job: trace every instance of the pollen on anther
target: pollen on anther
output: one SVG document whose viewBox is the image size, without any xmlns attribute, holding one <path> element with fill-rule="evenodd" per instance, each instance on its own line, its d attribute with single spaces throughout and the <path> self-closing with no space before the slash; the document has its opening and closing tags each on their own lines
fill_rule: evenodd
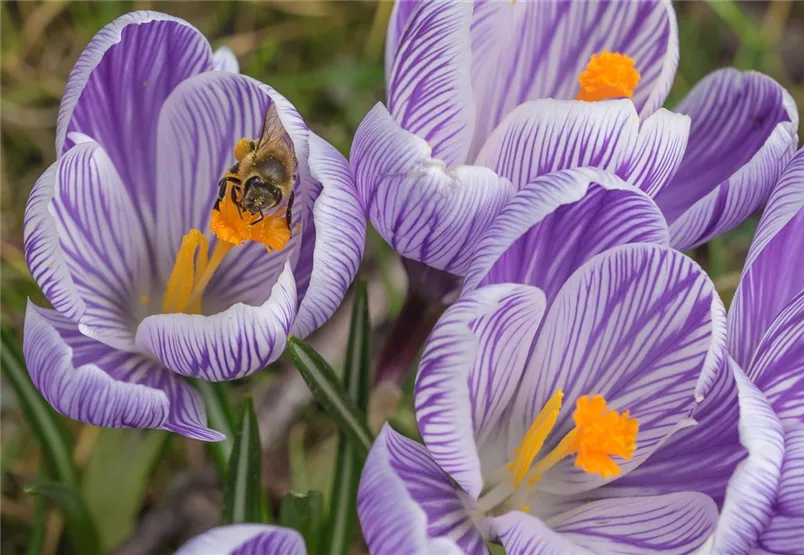
<svg viewBox="0 0 804 555">
<path fill-rule="evenodd" d="M 598 54 L 593 54 L 585 69 L 579 76 L 580 89 L 576 99 L 586 101 L 596 101 L 617 98 L 632 98 L 635 90 L 641 78 L 639 71 L 635 68 L 635 61 L 627 55 L 615 52 L 603 51 Z"/>
</svg>

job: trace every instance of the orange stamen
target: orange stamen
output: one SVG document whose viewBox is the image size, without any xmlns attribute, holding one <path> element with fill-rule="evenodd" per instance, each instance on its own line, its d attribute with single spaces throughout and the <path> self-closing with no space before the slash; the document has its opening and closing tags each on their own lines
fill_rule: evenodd
<svg viewBox="0 0 804 555">
<path fill-rule="evenodd" d="M 579 76 L 580 90 L 576 98 L 585 101 L 596 101 L 617 98 L 632 98 L 635 90 L 641 78 L 639 71 L 635 67 L 635 60 L 624 54 L 603 51 L 598 54 L 593 54 L 586 68 Z"/>
</svg>

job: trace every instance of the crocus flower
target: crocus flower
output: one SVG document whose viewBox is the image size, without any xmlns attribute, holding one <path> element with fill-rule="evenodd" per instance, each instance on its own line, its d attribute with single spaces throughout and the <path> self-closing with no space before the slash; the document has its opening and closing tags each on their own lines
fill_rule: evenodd
<svg viewBox="0 0 804 555">
<path fill-rule="evenodd" d="M 57 160 L 34 185 L 25 215 L 25 252 L 29 269 L 55 310 L 28 305 L 23 349 L 32 379 L 43 396 L 62 414 L 99 426 L 168 429 L 197 439 L 220 439 L 222 435 L 207 428 L 201 399 L 183 376 L 213 381 L 239 379 L 265 367 L 283 352 L 289 332 L 303 337 L 321 325 L 337 308 L 356 272 L 363 248 L 366 221 L 353 189 L 350 167 L 335 149 L 311 132 L 291 104 L 272 88 L 237 73 L 237 62 L 229 50 L 213 53 L 207 40 L 185 21 L 154 12 L 136 12 L 121 17 L 100 31 L 81 54 L 68 80 L 59 113 L 56 142 Z M 235 226 L 223 241 L 210 231 L 210 220 L 219 192 L 218 182 L 235 161 L 233 148 L 242 138 L 258 140 L 269 109 L 277 113 L 286 143 L 294 146 L 297 165 L 291 236 L 277 241 L 274 230 L 287 230 L 284 202 L 260 224 Z M 231 211 L 223 216 L 234 226 Z"/>
<path fill-rule="evenodd" d="M 679 435 L 703 425 L 690 418 L 734 390 L 745 397 L 761 396 L 746 378 L 725 365 L 725 310 L 710 280 L 694 262 L 669 246 L 669 231 L 663 215 L 646 193 L 601 169 L 582 168 L 551 173 L 533 180 L 501 211 L 471 258 L 462 295 L 440 318 L 425 346 L 415 387 L 416 415 L 424 445 L 407 439 L 386 425 L 372 448 L 361 479 L 357 510 L 371 553 L 420 553 L 433 541 L 449 542 L 467 553 L 487 553 L 486 541 L 500 541 L 509 553 L 688 553 L 709 543 L 719 521 L 718 500 L 696 488 L 697 460 L 680 457 L 675 465 L 650 465 L 654 456 Z M 655 474 L 652 481 L 621 484 L 645 467 Z M 756 420 L 756 432 L 765 430 L 763 420 Z M 764 413 L 778 425 L 766 404 Z M 736 463 L 733 457 L 724 484 Z"/>
<path fill-rule="evenodd" d="M 387 108 L 379 103 L 366 117 L 356 134 L 350 158 L 360 195 L 373 226 L 406 260 L 412 295 L 442 302 L 454 299 L 474 247 L 507 200 L 531 180 L 552 171 L 591 165 L 610 170 L 655 198 L 670 226 L 671 246 L 688 249 L 736 226 L 764 203 L 783 166 L 795 150 L 798 115 L 792 99 L 775 81 L 758 73 L 721 69 L 704 78 L 672 112 L 661 109 L 674 78 L 678 59 L 678 41 L 675 15 L 670 1 L 602 2 L 397 2 L 392 15 L 386 46 Z M 421 315 L 403 313 L 405 320 L 387 352 L 399 352 L 410 323 Z M 638 149 L 639 159 L 626 165 L 621 156 Z M 377 373 L 405 374 L 395 367 L 386 372 L 382 360 Z M 400 358 L 387 357 L 389 365 L 399 366 Z"/>
<path fill-rule="evenodd" d="M 237 524 L 213 528 L 185 543 L 174 555 L 305 555 L 306 551 L 304 539 L 296 530 L 277 526 L 254 524 Z"/>
<path fill-rule="evenodd" d="M 804 150 L 800 150 L 785 170 L 766 207 L 749 251 L 741 279 L 728 314 L 728 352 L 764 394 L 783 427 L 784 457 L 778 447 L 782 442 L 782 431 L 763 439 L 776 442 L 775 449 L 765 449 L 763 455 L 764 479 L 753 484 L 753 503 L 742 511 L 743 522 L 746 516 L 752 517 L 752 526 L 746 530 L 741 521 L 724 522 L 719 528 L 723 533 L 743 538 L 746 546 L 767 553 L 795 553 L 801 551 L 801 531 L 804 526 L 804 471 L 804 353 L 804 226 Z M 744 419 L 740 426 L 746 430 L 753 426 L 752 419 Z"/>
</svg>

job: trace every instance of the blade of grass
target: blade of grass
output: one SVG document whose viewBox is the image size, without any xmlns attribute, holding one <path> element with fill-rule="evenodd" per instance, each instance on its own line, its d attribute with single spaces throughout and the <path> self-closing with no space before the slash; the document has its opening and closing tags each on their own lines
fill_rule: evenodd
<svg viewBox="0 0 804 555">
<path fill-rule="evenodd" d="M 225 434 L 227 439 L 219 442 L 207 442 L 207 448 L 217 468 L 221 479 L 225 476 L 228 462 L 234 445 L 235 423 L 234 413 L 229 395 L 230 387 L 228 383 L 224 382 L 213 383 L 200 380 L 193 380 L 192 383 L 200 393 L 204 401 L 207 413 L 208 426 Z"/>
<path fill-rule="evenodd" d="M 263 523 L 261 476 L 261 448 L 257 421 L 252 399 L 248 396 L 243 402 L 236 430 L 233 449 L 229 460 L 224 487 L 224 500 L 221 521 L 221 525 L 241 523 Z"/>
<path fill-rule="evenodd" d="M 330 517 L 326 533 L 325 547 L 331 555 L 346 555 L 356 527 L 356 498 L 360 475 L 365 455 L 356 449 L 345 433 L 341 431 L 339 441 L 335 476 L 329 510 Z M 354 302 L 345 362 L 344 387 L 349 398 L 356 402 L 358 409 L 364 417 L 362 423 L 366 425 L 365 416 L 368 404 L 371 379 L 370 338 L 370 325 L 366 282 L 361 280 L 356 284 Z"/>
<path fill-rule="evenodd" d="M 322 494 L 317 491 L 309 491 L 305 493 L 301 493 L 290 491 L 283 495 L 280 510 L 280 522 L 282 526 L 293 528 L 299 531 L 305 539 L 308 553 L 320 553 L 321 528 L 323 521 L 323 501 Z"/>
<path fill-rule="evenodd" d="M 8 329 L 4 327 L 0 332 L 0 367 L 15 392 L 27 421 L 32 427 L 47 457 L 49 474 L 58 481 L 71 486 L 77 486 L 78 473 L 72 458 L 68 440 L 68 432 L 57 414 L 37 391 L 29 376 L 16 342 Z"/>
<path fill-rule="evenodd" d="M 317 401 L 322 404 L 330 415 L 353 442 L 363 457 L 367 454 L 372 442 L 372 437 L 367 425 L 365 415 L 358 410 L 354 403 L 347 395 L 330 365 L 309 345 L 295 337 L 289 337 L 288 350 L 292 359 Z"/>
<path fill-rule="evenodd" d="M 66 521 L 66 529 L 75 552 L 84 555 L 95 555 L 101 553 L 98 536 L 85 502 L 79 491 L 72 485 L 50 481 L 37 481 L 28 486 L 23 490 L 27 493 L 45 497 L 57 502 L 64 510 Z"/>
</svg>

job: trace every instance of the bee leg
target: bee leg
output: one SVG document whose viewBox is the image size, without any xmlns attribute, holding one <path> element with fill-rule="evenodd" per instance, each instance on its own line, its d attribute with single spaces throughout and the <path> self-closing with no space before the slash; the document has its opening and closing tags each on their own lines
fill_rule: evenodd
<svg viewBox="0 0 804 555">
<path fill-rule="evenodd" d="M 242 209 L 241 209 L 239 201 L 237 197 L 237 187 L 232 187 L 231 190 L 231 199 L 233 203 L 237 208 L 239 216 L 242 220 Z"/>
<path fill-rule="evenodd" d="M 256 220 L 252 221 L 249 225 L 252 226 L 260 222 L 264 219 L 264 215 L 262 209 L 260 209 L 259 216 Z"/>
<path fill-rule="evenodd" d="M 224 198 L 226 191 L 227 183 L 228 179 L 224 177 L 218 184 L 219 189 L 218 196 L 218 201 L 219 201 Z"/>
<path fill-rule="evenodd" d="M 292 208 L 294 200 L 294 193 L 292 190 L 288 199 L 288 202 L 286 210 L 286 222 L 289 230 L 291 230 L 292 216 Z"/>
</svg>

